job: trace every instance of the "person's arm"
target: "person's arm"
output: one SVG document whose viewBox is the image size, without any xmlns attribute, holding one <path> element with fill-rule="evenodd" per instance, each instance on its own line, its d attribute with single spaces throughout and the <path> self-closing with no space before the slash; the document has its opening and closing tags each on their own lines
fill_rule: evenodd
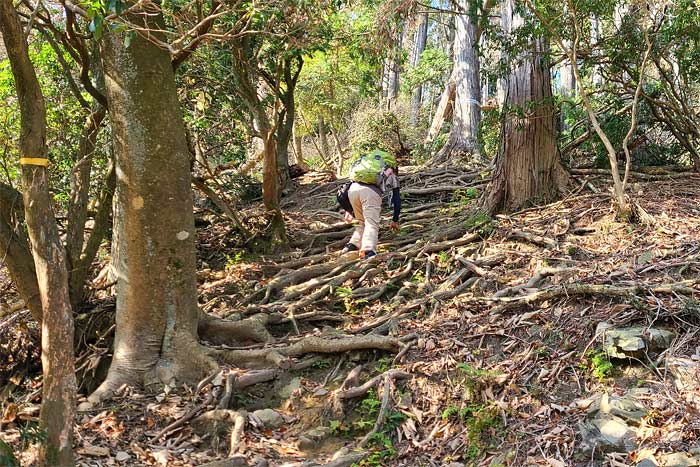
<svg viewBox="0 0 700 467">
<path fill-rule="evenodd" d="M 396 187 L 392 189 L 392 196 L 391 200 L 393 207 L 393 215 L 392 220 L 394 223 L 398 223 L 401 209 L 401 205 L 400 188 Z"/>
</svg>

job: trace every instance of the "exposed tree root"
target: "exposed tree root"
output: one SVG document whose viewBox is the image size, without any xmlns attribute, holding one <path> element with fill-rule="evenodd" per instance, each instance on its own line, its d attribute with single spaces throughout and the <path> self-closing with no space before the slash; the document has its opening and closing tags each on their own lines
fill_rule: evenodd
<svg viewBox="0 0 700 467">
<path fill-rule="evenodd" d="M 391 351 L 399 351 L 403 345 L 400 340 L 392 337 L 369 335 L 371 336 L 357 336 L 334 338 L 324 338 L 313 336 L 304 337 L 293 344 L 285 347 L 272 347 L 260 349 L 234 350 L 222 350 L 216 349 L 210 350 L 211 354 L 222 359 L 228 363 L 243 367 L 258 367 L 273 364 L 282 369 L 288 369 L 292 366 L 291 357 L 295 357 L 310 353 L 340 353 L 355 350 L 364 350 L 373 349 Z"/>
<path fill-rule="evenodd" d="M 211 432 L 215 432 L 222 428 L 226 429 L 230 428 L 229 457 L 233 456 L 239 451 L 243 437 L 248 414 L 244 411 L 238 411 L 217 409 L 208 411 L 200 415 L 190 423 L 198 430 L 205 433 Z"/>
<path fill-rule="evenodd" d="M 232 321 L 221 319 L 205 313 L 201 313 L 198 325 L 198 333 L 201 339 L 203 339 L 214 344 L 230 344 L 233 342 L 244 342 L 248 341 L 263 342 L 268 342 L 273 339 L 266 327 L 269 321 L 269 316 L 265 314 L 260 314 L 238 321 Z"/>
<path fill-rule="evenodd" d="M 509 234 L 510 237 L 528 242 L 540 246 L 551 249 L 556 248 L 558 244 L 555 240 L 539 235 L 524 231 L 511 231 Z"/>
<path fill-rule="evenodd" d="M 697 286 L 700 282 L 700 278 L 673 283 L 651 286 L 647 284 L 639 284 L 632 286 L 620 286 L 589 284 L 564 284 L 520 297 L 489 297 L 480 300 L 487 302 L 501 302 L 501 304 L 490 309 L 489 314 L 499 314 L 523 305 L 530 305 L 541 301 L 564 297 L 584 295 L 599 295 L 625 297 L 631 297 L 637 295 L 642 295 L 648 292 L 660 294 L 665 293 L 692 294 L 700 292 Z"/>
<path fill-rule="evenodd" d="M 493 294 L 492 298 L 496 298 L 507 297 L 519 294 L 521 292 L 531 289 L 539 288 L 543 280 L 548 277 L 574 270 L 571 268 L 545 268 L 538 271 L 527 283 L 502 289 Z"/>
<path fill-rule="evenodd" d="M 396 369 L 392 369 L 369 380 L 360 386 L 353 387 L 346 389 L 342 389 L 334 393 L 334 397 L 335 397 L 341 400 L 360 397 L 364 396 L 369 390 L 377 386 L 382 380 L 405 379 L 409 378 L 411 375 L 403 371 Z"/>
</svg>

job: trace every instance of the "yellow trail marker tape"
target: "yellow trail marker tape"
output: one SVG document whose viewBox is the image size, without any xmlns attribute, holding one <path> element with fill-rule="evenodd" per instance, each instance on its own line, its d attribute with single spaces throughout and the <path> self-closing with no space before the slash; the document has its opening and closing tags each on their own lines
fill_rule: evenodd
<svg viewBox="0 0 700 467">
<path fill-rule="evenodd" d="M 47 167 L 50 161 L 46 158 L 20 158 L 20 165 L 30 165 Z"/>
</svg>

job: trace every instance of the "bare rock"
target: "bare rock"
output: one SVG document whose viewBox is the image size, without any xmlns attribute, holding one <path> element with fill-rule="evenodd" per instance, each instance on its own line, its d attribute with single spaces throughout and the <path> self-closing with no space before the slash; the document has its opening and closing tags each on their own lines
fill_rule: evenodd
<svg viewBox="0 0 700 467">
<path fill-rule="evenodd" d="M 647 411 L 636 399 L 632 393 L 621 396 L 611 396 L 605 393 L 593 400 L 589 408 L 587 417 L 579 426 L 583 442 L 582 447 L 585 452 L 632 452 L 636 447 L 637 428 L 642 418 L 646 415 Z"/>
<path fill-rule="evenodd" d="M 604 335 L 604 350 L 610 357 L 617 358 L 640 358 L 647 354 L 661 351 L 669 347 L 676 335 L 671 331 L 658 328 L 649 328 L 642 326 L 616 329 L 610 328 L 609 323 L 599 323 L 596 333 Z"/>
<path fill-rule="evenodd" d="M 271 409 L 264 409 L 253 412 L 253 416 L 260 420 L 263 426 L 270 429 L 274 429 L 279 428 L 285 424 L 285 420 L 283 416 L 276 411 Z"/>
<path fill-rule="evenodd" d="M 287 399 L 291 397 L 292 393 L 301 387 L 301 378 L 295 377 L 285 386 L 279 391 L 279 396 L 283 399 Z"/>
<path fill-rule="evenodd" d="M 686 358 L 672 357 L 666 358 L 666 367 L 670 372 L 673 378 L 676 387 L 679 392 L 684 395 L 689 402 L 693 403 L 700 404 L 700 362 Z"/>
<path fill-rule="evenodd" d="M 608 414 L 601 414 L 594 419 L 584 421 L 579 424 L 579 428 L 582 436 L 582 448 L 588 452 L 594 451 L 609 452 L 632 452 L 636 447 L 636 430 L 630 427 L 622 418 Z"/>
<path fill-rule="evenodd" d="M 321 426 L 312 429 L 299 436 L 298 444 L 300 449 L 305 450 L 311 449 L 317 447 L 317 445 L 330 436 L 330 428 Z"/>
</svg>

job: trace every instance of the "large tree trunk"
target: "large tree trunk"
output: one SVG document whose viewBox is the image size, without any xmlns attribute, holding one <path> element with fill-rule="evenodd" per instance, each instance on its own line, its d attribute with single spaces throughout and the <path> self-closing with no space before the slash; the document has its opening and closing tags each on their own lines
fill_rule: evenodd
<svg viewBox="0 0 700 467">
<path fill-rule="evenodd" d="M 41 301 L 34 263 L 28 239 L 22 228 L 24 205 L 22 199 L 22 195 L 11 187 L 0 183 L 0 257 L 9 271 L 12 282 L 37 322 L 41 322 L 42 316 L 42 310 Z"/>
<path fill-rule="evenodd" d="M 124 384 L 139 384 L 160 381 L 167 383 L 196 381 L 213 368 L 213 362 L 208 358 L 197 340 L 198 305 L 195 272 L 195 236 L 188 148 L 169 54 L 137 34 L 127 48 L 119 34 L 111 32 L 102 39 L 101 50 L 113 136 L 117 178 L 115 197 L 113 261 L 117 277 L 116 333 L 113 358 L 106 381 L 88 398 L 92 404 L 112 395 L 114 390 Z M 162 16 L 141 17 L 153 31 L 163 29 Z"/>
<path fill-rule="evenodd" d="M 416 67 L 419 65 L 421 56 L 426 47 L 428 26 L 428 13 L 427 10 L 421 14 L 419 20 L 415 33 L 415 37 L 411 60 L 411 66 Z M 423 85 L 419 84 L 413 93 L 411 105 L 411 121 L 413 125 L 418 125 L 420 116 L 420 111 L 423 99 Z"/>
<path fill-rule="evenodd" d="M 469 10 L 468 0 L 460 0 L 459 5 L 462 12 L 456 19 L 456 35 L 453 50 L 454 59 L 452 76 L 456 85 L 454 110 L 452 116 L 452 127 L 446 144 L 436 156 L 433 162 L 444 162 L 453 154 L 467 153 L 476 155 L 480 154 L 478 135 L 481 118 L 480 97 L 481 93 L 480 82 L 480 69 L 477 47 L 478 42 L 476 18 Z"/>
<path fill-rule="evenodd" d="M 34 69 L 29 59 L 27 42 L 19 18 L 11 0 L 0 0 L 0 29 L 11 65 L 21 112 L 20 159 L 26 223 L 31 243 L 43 311 L 42 322 L 42 365 L 43 369 L 42 402 L 40 414 L 40 427 L 46 431 L 48 436 L 41 449 L 41 464 L 55 466 L 70 466 L 74 464 L 72 445 L 76 387 L 73 342 L 74 331 L 72 310 L 70 305 L 65 251 L 59 237 L 57 225 L 52 211 L 47 167 L 46 126 L 45 102 Z"/>
<path fill-rule="evenodd" d="M 385 59 L 383 83 L 383 92 L 384 102 L 386 110 L 391 110 L 399 96 L 400 84 L 401 51 L 404 40 L 405 29 L 397 37 L 396 45 L 388 50 L 388 55 Z"/>
<path fill-rule="evenodd" d="M 515 210 L 532 203 L 545 201 L 553 198 L 564 177 L 564 171 L 560 164 L 555 135 L 555 119 L 551 98 L 551 79 L 547 61 L 547 44 L 543 37 L 531 41 L 530 48 L 515 59 L 511 74 L 506 81 L 505 106 L 512 110 L 506 115 L 502 126 L 501 145 L 497 158 L 493 179 L 485 198 L 485 209 L 491 213 L 507 210 Z M 502 17 L 504 33 L 511 33 L 523 24 L 522 18 L 514 12 L 514 0 L 502 0 Z"/>
</svg>

